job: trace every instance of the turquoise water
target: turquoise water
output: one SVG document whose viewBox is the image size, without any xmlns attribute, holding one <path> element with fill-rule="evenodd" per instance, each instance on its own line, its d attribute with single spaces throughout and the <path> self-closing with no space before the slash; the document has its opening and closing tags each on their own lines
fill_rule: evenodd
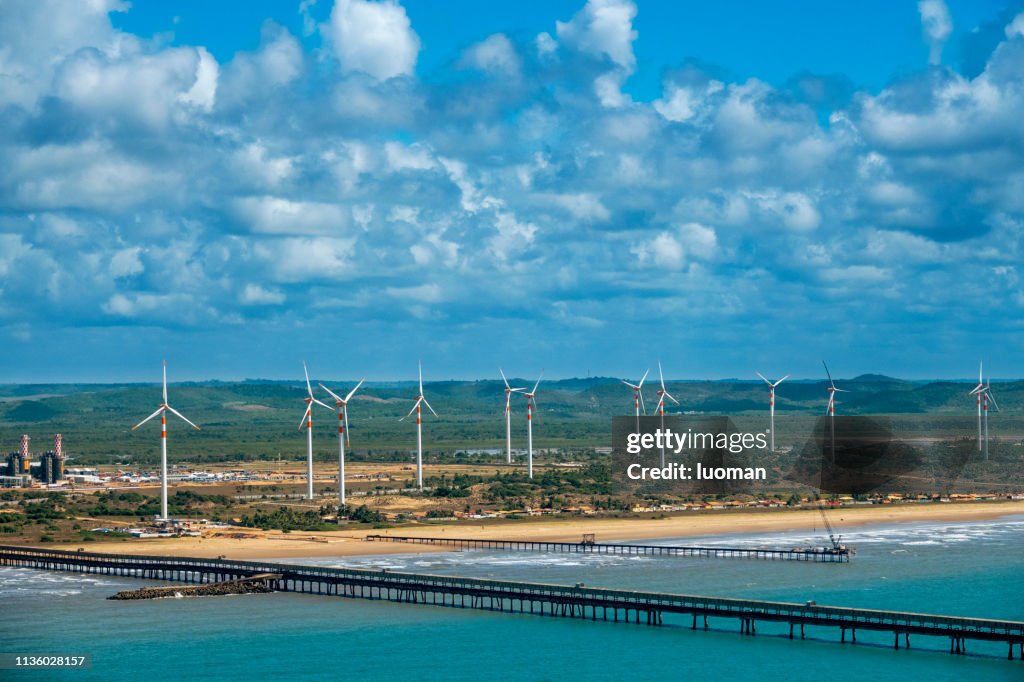
<svg viewBox="0 0 1024 682">
<path fill-rule="evenodd" d="M 974 656 L 949 656 L 947 640 L 912 637 L 912 650 L 893 651 L 891 634 L 858 633 L 859 644 L 838 644 L 837 630 L 808 628 L 806 641 L 788 641 L 788 626 L 758 624 L 758 636 L 739 636 L 737 622 L 711 619 L 712 631 L 690 631 L 687 618 L 663 628 L 288 594 L 131 602 L 108 602 L 105 597 L 140 581 L 0 568 L 0 652 L 92 653 L 91 671 L 0 671 L 0 679 L 179 680 L 289 679 L 430 680 L 702 679 L 719 680 L 827 678 L 890 680 L 1024 680 L 1024 661 L 1006 661 L 1006 645 L 968 644 Z M 859 549 L 851 565 L 831 565 L 757 561 L 472 552 L 338 559 L 295 560 L 299 563 L 367 567 L 569 584 L 787 600 L 1024 620 L 1024 517 L 957 525 L 932 523 L 865 527 L 846 533 L 845 540 Z M 793 546 L 821 540 L 800 532 L 704 537 L 700 543 Z"/>
</svg>

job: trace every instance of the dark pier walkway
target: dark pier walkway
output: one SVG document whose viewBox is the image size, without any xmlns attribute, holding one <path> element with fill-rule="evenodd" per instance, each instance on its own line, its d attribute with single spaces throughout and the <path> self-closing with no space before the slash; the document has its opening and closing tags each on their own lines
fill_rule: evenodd
<svg viewBox="0 0 1024 682">
<path fill-rule="evenodd" d="M 594 588 L 381 571 L 199 558 L 88 553 L 0 545 L 0 565 L 201 583 L 272 574 L 280 576 L 273 581 L 276 590 L 430 605 L 623 622 L 661 625 L 665 614 L 683 615 L 688 626 L 708 628 L 708 618 L 733 620 L 744 635 L 755 635 L 758 622 L 788 623 L 790 639 L 799 634 L 802 638 L 808 625 L 838 629 L 841 642 L 856 642 L 857 631 L 878 631 L 892 633 L 894 647 L 909 646 L 911 634 L 949 639 L 950 653 L 965 654 L 967 640 L 1001 642 L 1007 646 L 1012 660 L 1015 648 L 1024 659 L 1024 622 L 755 600 Z"/>
<path fill-rule="evenodd" d="M 788 549 L 648 545 L 583 542 L 578 543 L 491 539 L 469 539 L 382 535 L 368 535 L 365 540 L 372 541 L 452 546 L 468 549 L 476 549 L 551 553 L 565 552 L 630 555 L 676 556 L 707 558 L 735 558 L 843 563 L 850 561 L 853 552 L 850 548 L 815 547 Z"/>
</svg>

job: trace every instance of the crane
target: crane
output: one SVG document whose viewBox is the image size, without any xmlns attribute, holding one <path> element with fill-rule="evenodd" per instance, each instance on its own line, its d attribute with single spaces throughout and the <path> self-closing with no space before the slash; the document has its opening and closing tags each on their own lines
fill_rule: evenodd
<svg viewBox="0 0 1024 682">
<path fill-rule="evenodd" d="M 837 535 L 836 537 L 834 529 L 827 516 L 824 503 L 819 504 L 819 510 L 822 518 L 834 551 L 839 551 L 844 549 L 841 543 L 842 537 Z"/>
</svg>

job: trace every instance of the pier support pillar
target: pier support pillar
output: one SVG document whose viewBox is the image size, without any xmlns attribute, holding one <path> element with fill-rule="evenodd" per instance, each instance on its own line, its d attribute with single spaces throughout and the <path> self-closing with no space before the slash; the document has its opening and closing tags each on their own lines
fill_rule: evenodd
<svg viewBox="0 0 1024 682">
<path fill-rule="evenodd" d="M 789 625 L 789 638 L 792 639 L 794 638 L 794 624 L 791 622 Z"/>
<path fill-rule="evenodd" d="M 898 632 L 894 632 L 894 648 L 898 650 L 899 648 L 899 634 Z"/>
</svg>

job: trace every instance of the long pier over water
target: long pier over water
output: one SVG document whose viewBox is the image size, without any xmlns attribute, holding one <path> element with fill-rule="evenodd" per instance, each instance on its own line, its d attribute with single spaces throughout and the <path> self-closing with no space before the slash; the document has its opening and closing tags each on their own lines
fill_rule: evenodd
<svg viewBox="0 0 1024 682">
<path fill-rule="evenodd" d="M 602 554 L 674 556 L 710 558 L 739 558 L 769 560 L 807 561 L 833 563 L 849 563 L 852 553 L 849 548 L 813 547 L 790 549 L 719 547 L 711 546 L 686 546 L 619 544 L 584 542 L 580 543 L 492 539 L 470 539 L 385 535 L 367 535 L 365 540 L 372 541 L 452 546 L 468 549 L 479 549 L 513 551 L 597 553 Z"/>
<path fill-rule="evenodd" d="M 656 625 L 662 625 L 664 614 L 678 614 L 692 619 L 692 629 L 709 628 L 709 618 L 733 620 L 743 635 L 755 635 L 758 622 L 788 623 L 791 640 L 797 627 L 802 639 L 808 626 L 836 628 L 845 643 L 849 631 L 853 643 L 859 630 L 891 632 L 895 648 L 910 646 L 911 634 L 948 638 L 951 653 L 966 654 L 966 640 L 1001 642 L 1009 646 L 1008 658 L 1013 659 L 1015 646 L 1024 660 L 1024 622 L 768 601 L 725 598 L 545 584 L 344 568 L 315 567 L 276 563 L 165 556 L 149 556 L 76 552 L 0 545 L 0 565 L 198 583 L 235 579 L 273 573 L 275 590 L 430 605 Z"/>
</svg>

